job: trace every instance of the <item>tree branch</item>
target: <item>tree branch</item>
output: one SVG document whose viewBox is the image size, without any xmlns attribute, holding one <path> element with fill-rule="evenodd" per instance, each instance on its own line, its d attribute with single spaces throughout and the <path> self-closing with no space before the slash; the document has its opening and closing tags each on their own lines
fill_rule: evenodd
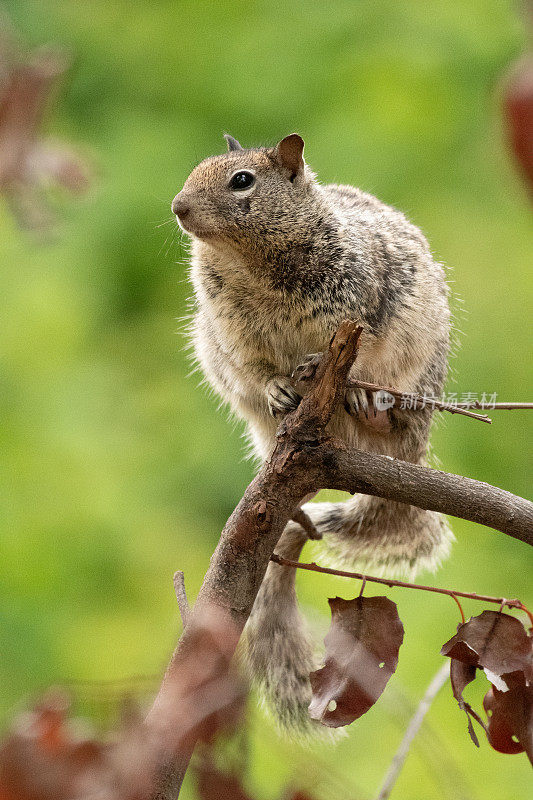
<svg viewBox="0 0 533 800">
<path fill-rule="evenodd" d="M 533 546 L 533 503 L 487 483 L 380 455 L 372 454 L 359 450 L 348 451 L 340 442 L 336 447 L 324 446 L 315 455 L 322 460 L 323 488 L 339 489 L 354 493 L 369 494 L 454 516 L 490 527 Z"/>
<path fill-rule="evenodd" d="M 146 721 L 149 730 L 161 738 L 168 734 L 168 707 L 172 704 L 173 686 L 179 677 L 195 631 L 202 627 L 202 620 L 216 607 L 221 615 L 232 620 L 236 633 L 227 644 L 228 653 L 234 649 L 251 610 L 271 556 L 285 526 L 294 515 L 305 497 L 323 488 L 334 488 L 374 495 L 450 514 L 491 526 L 522 541 L 533 544 L 533 504 L 500 489 L 479 482 L 386 457 L 357 451 L 349 452 L 343 443 L 330 437 L 324 429 L 344 395 L 349 372 L 355 360 L 361 329 L 354 322 L 344 321 L 338 329 L 320 363 L 310 389 L 295 411 L 286 417 L 278 429 L 274 451 L 251 483 L 223 530 L 190 618 L 171 660 L 159 692 Z M 192 738 L 187 750 L 182 750 L 181 756 L 161 765 L 159 785 L 153 800 L 170 800 L 177 797 L 194 745 Z"/>
<path fill-rule="evenodd" d="M 318 530 L 308 515 L 304 512 L 302 508 L 297 508 L 292 516 L 292 520 L 298 523 L 304 530 L 310 540 L 319 540 L 322 538 L 322 534 Z"/>
</svg>

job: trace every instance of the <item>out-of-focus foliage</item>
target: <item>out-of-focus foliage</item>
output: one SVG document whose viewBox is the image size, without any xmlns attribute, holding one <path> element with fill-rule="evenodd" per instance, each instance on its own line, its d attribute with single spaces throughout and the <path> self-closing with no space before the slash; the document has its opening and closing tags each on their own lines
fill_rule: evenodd
<svg viewBox="0 0 533 800">
<path fill-rule="evenodd" d="M 295 129 L 306 138 L 306 157 L 322 180 L 354 183 L 402 209 L 427 233 L 437 257 L 449 266 L 458 333 L 450 391 L 497 392 L 500 400 L 530 400 L 532 217 L 529 201 L 505 146 L 500 117 L 499 81 L 508 64 L 522 52 L 527 36 L 512 0 L 401 2 L 394 0 L 333 0 L 329 3 L 256 1 L 96 0 L 86 3 L 57 0 L 3 0 L 6 11 L 28 46 L 57 41 L 75 56 L 70 81 L 48 120 L 47 134 L 84 144 L 98 174 L 89 196 L 74 202 L 58 193 L 51 197 L 62 221 L 52 242 L 36 242 L 17 228 L 5 204 L 0 207 L 2 526 L 0 542 L 0 696 L 3 719 L 11 718 L 14 704 L 43 684 L 66 679 L 103 679 L 159 671 L 179 630 L 171 574 L 182 568 L 194 597 L 220 529 L 254 470 L 243 458 L 240 426 L 231 424 L 190 373 L 179 319 L 187 313 L 186 251 L 171 219 L 169 202 L 197 160 L 224 149 L 223 130 L 245 144 L 270 143 Z M 320 777 L 341 774 L 346 796 L 352 786 L 372 795 L 401 736 L 408 709 L 438 667 L 440 643 L 455 632 L 457 609 L 443 598 L 392 590 L 407 632 L 400 665 L 381 700 L 334 750 L 322 745 L 320 755 L 281 741 L 259 712 L 252 714 L 250 768 L 257 796 L 272 798 L 297 769 L 324 798 L 341 795 Z M 430 730 L 422 736 L 396 788 L 403 799 L 454 797 L 526 799 L 530 776 L 525 757 L 496 755 L 485 743 L 476 751 L 466 735 L 463 716 L 445 689 L 429 714 Z M 528 495 L 530 415 L 496 411 L 492 428 L 457 416 L 440 422 L 433 439 L 442 467 Z M 524 545 L 472 524 L 455 522 L 458 544 L 435 580 L 443 585 L 529 599 L 532 560 Z M 315 610 L 319 642 L 327 629 L 327 595 L 355 596 L 357 589 L 341 579 L 299 575 L 302 600 Z M 193 798 L 192 780 L 183 795 Z"/>
<path fill-rule="evenodd" d="M 88 182 L 87 170 L 77 156 L 62 144 L 47 141 L 41 134 L 42 116 L 51 98 L 55 96 L 58 83 L 68 66 L 61 50 L 43 47 L 29 53 L 21 52 L 7 22 L 0 31 L 0 191 L 8 203 L 20 226 L 36 231 L 44 231 L 53 222 L 46 209 L 46 189 L 51 186 L 60 186 L 75 193 L 82 193 Z"/>
</svg>

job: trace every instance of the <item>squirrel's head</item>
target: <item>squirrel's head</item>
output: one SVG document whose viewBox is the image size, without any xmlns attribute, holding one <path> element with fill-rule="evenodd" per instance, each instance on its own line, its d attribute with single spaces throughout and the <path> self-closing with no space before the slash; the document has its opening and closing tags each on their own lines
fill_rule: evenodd
<svg viewBox="0 0 533 800">
<path fill-rule="evenodd" d="M 290 134 L 272 148 L 245 149 L 231 136 L 225 135 L 229 151 L 223 155 L 207 158 L 194 169 L 172 202 L 172 210 L 180 226 L 188 233 L 215 246 L 225 243 L 240 247 L 268 246 L 268 240 L 291 237 L 299 217 L 305 216 L 305 202 L 314 178 L 303 161 L 304 141 L 298 134 Z"/>
</svg>

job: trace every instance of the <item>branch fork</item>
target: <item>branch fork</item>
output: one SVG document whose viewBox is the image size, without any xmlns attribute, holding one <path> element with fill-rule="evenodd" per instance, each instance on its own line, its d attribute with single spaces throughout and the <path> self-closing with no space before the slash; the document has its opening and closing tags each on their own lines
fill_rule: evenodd
<svg viewBox="0 0 533 800">
<path fill-rule="evenodd" d="M 332 415 L 344 396 L 350 370 L 355 360 L 362 328 L 353 322 L 345 321 L 340 325 L 318 367 L 309 391 L 296 410 L 287 416 L 279 428 L 273 452 L 248 487 L 224 528 L 185 629 L 173 655 L 153 706 L 146 720 L 147 729 L 157 735 L 165 730 L 165 710 L 172 704 L 173 687 L 179 679 L 193 638 L 206 618 L 218 609 L 221 619 L 230 619 L 232 627 L 226 653 L 232 652 L 247 621 L 274 549 L 288 521 L 295 518 L 309 534 L 299 506 L 307 496 L 323 488 L 337 489 L 374 495 L 459 517 L 487 525 L 533 546 L 533 503 L 484 483 L 383 456 L 357 450 L 349 451 L 343 443 L 330 437 L 325 429 Z M 161 765 L 159 785 L 153 800 L 170 800 L 178 795 L 195 743 L 191 738 L 188 749 Z"/>
</svg>

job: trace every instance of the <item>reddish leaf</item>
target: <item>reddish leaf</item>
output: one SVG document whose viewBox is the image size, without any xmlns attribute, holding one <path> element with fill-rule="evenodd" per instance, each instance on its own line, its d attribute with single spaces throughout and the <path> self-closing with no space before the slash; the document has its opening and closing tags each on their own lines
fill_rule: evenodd
<svg viewBox="0 0 533 800">
<path fill-rule="evenodd" d="M 507 692 L 500 691 L 493 686 L 485 696 L 483 705 L 488 717 L 487 734 L 489 742 L 494 749 L 502 753 L 513 754 L 526 751 L 533 765 L 533 686 L 527 686 L 525 681 L 516 676 L 505 676 L 511 687 Z"/>
<path fill-rule="evenodd" d="M 55 692 L 41 701 L 33 711 L 20 715 L 16 721 L 13 730 L 0 745 L 0 798 L 12 800 L 62 800 L 74 796 L 80 787 L 80 764 L 91 767 L 91 778 L 95 773 L 95 768 L 101 769 L 106 746 L 88 739 L 80 739 L 75 727 L 66 716 L 67 706 L 65 697 Z"/>
<path fill-rule="evenodd" d="M 0 133 L 0 193 L 4 194 L 21 224 L 32 229 L 45 229 L 52 221 L 52 216 L 47 210 L 47 190 L 49 186 L 58 184 L 76 193 L 82 193 L 88 186 L 88 169 L 83 160 L 68 147 L 50 140 L 42 135 L 40 131 L 45 110 L 55 98 L 57 87 L 68 66 L 66 54 L 59 48 L 41 48 L 29 54 L 18 53 L 16 45 L 4 34 L 0 39 Z"/>
<path fill-rule="evenodd" d="M 504 109 L 510 142 L 516 159 L 528 186 L 533 193 L 533 56 L 525 56 L 513 66 L 509 74 L 504 94 Z"/>
<path fill-rule="evenodd" d="M 351 600 L 337 598 L 329 600 L 332 616 L 331 628 L 325 638 L 326 654 L 324 667 L 310 674 L 313 697 L 309 707 L 310 716 L 328 727 L 339 727 L 349 724 L 367 712 L 380 696 L 397 665 L 399 649 L 403 640 L 403 626 L 398 616 L 396 605 L 385 597 L 361 597 Z"/>
<path fill-rule="evenodd" d="M 472 618 L 467 622 L 458 626 L 458 632 L 442 647 L 441 654 L 464 663 L 487 670 L 494 676 L 500 676 L 518 671 L 522 673 L 527 682 L 533 677 L 532 641 L 521 622 L 508 614 L 492 611 L 485 611 L 480 615 Z"/>
</svg>

